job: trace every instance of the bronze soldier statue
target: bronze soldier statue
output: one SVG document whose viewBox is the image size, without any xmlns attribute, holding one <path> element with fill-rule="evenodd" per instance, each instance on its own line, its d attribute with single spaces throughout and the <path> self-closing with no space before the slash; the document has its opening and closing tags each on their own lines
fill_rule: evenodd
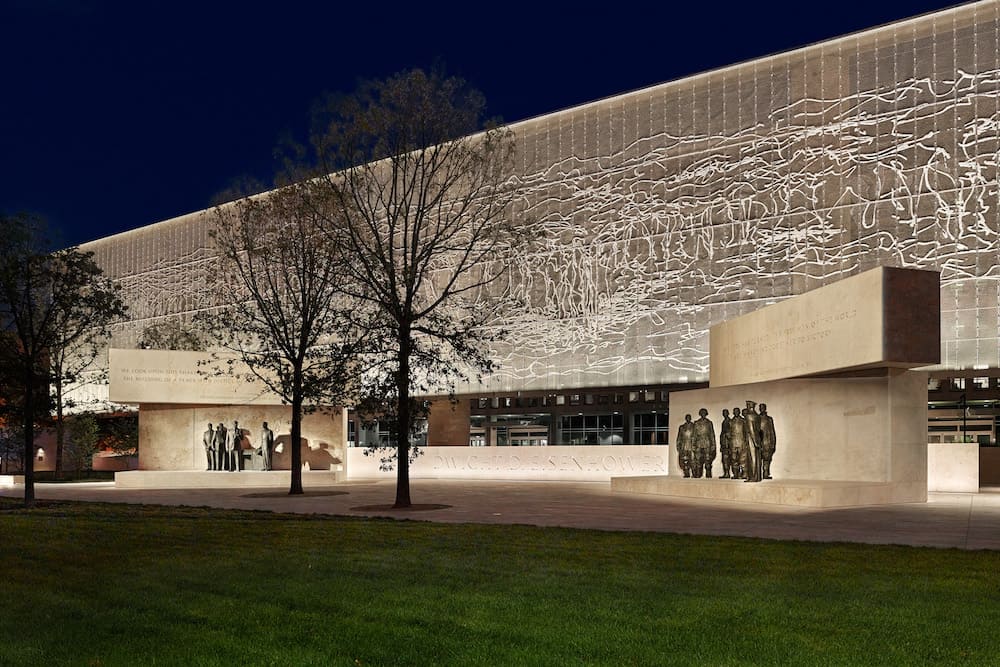
<svg viewBox="0 0 1000 667">
<path fill-rule="evenodd" d="M 719 439 L 723 471 L 721 478 L 727 479 L 731 477 L 732 463 L 731 422 L 730 415 L 728 408 L 722 411 L 723 417 Z M 732 477 L 735 477 L 735 471 L 733 471 Z"/>
<path fill-rule="evenodd" d="M 691 420 L 691 414 L 685 415 L 685 422 L 681 424 L 678 430 L 677 441 L 677 451 L 679 464 L 685 478 L 691 477 L 693 471 L 694 437 L 694 425 Z"/>
<path fill-rule="evenodd" d="M 694 422 L 694 436 L 695 460 L 694 477 L 702 477 L 703 472 L 706 478 L 712 478 L 712 468 L 716 455 L 716 438 L 713 423 L 707 418 L 708 410 L 702 407 L 699 411 L 699 420 Z"/>
<path fill-rule="evenodd" d="M 756 405 L 754 401 L 747 400 L 744 415 L 747 425 L 747 438 L 749 445 L 747 449 L 748 464 L 746 481 L 751 482 L 757 482 L 761 481 L 761 454 L 760 417 L 754 409 Z"/>
<path fill-rule="evenodd" d="M 745 479 L 748 470 L 747 459 L 749 451 L 749 444 L 747 438 L 747 421 L 741 414 L 740 407 L 734 407 L 730 423 L 731 461 L 732 467 L 732 478 L 737 479 Z"/>
<path fill-rule="evenodd" d="M 776 435 L 772 417 L 767 412 L 767 404 L 761 403 L 759 407 L 760 416 L 762 472 L 762 479 L 772 479 L 770 472 L 770 467 L 776 446 Z"/>
</svg>

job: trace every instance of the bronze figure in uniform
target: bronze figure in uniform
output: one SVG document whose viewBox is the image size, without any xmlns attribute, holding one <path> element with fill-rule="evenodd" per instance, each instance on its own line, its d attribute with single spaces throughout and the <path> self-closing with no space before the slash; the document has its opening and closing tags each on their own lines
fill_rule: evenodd
<svg viewBox="0 0 1000 667">
<path fill-rule="evenodd" d="M 722 412 L 723 416 L 719 439 L 719 446 L 721 455 L 723 470 L 722 478 L 729 479 L 731 476 L 732 466 L 731 420 L 729 410 L 725 408 Z M 734 472 L 732 477 L 736 477 Z"/>
<path fill-rule="evenodd" d="M 736 479 L 745 478 L 748 470 L 747 461 L 749 446 L 747 435 L 747 421 L 742 415 L 739 407 L 734 407 L 730 423 L 731 459 L 732 465 L 732 477 Z"/>
<path fill-rule="evenodd" d="M 694 425 L 691 420 L 691 414 L 685 415 L 685 422 L 681 424 L 678 430 L 677 441 L 677 451 L 679 464 L 685 478 L 692 476 L 694 445 Z"/>
<path fill-rule="evenodd" d="M 749 446 L 747 448 L 747 475 L 745 481 L 752 482 L 757 482 L 761 481 L 761 453 L 760 430 L 760 417 L 754 409 L 756 405 L 754 401 L 747 400 L 744 415 L 747 425 L 747 438 Z"/>
<path fill-rule="evenodd" d="M 773 419 L 767 412 L 767 404 L 761 403 L 759 407 L 761 442 L 761 471 L 763 479 L 772 479 L 770 471 L 771 462 L 776 448 L 776 436 Z"/>
<path fill-rule="evenodd" d="M 693 476 L 699 478 L 703 475 L 707 478 L 712 478 L 712 468 L 716 455 L 716 438 L 713 423 L 707 418 L 708 410 L 702 407 L 699 411 L 699 420 L 694 422 L 694 465 Z"/>
</svg>

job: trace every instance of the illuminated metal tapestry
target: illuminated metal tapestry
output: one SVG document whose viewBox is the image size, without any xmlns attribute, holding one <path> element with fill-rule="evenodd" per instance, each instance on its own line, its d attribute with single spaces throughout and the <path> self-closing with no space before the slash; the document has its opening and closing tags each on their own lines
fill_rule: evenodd
<svg viewBox="0 0 1000 667">
<path fill-rule="evenodd" d="M 511 281 L 528 308 L 504 322 L 510 337 L 495 349 L 502 368 L 481 388 L 509 390 L 693 381 L 707 378 L 707 329 L 713 324 L 879 264 L 942 270 L 942 364 L 948 367 L 1000 367 L 1000 228 L 997 172 L 1000 140 L 1000 70 L 997 1 L 966 6 L 598 102 L 513 125 L 519 143 L 515 178 L 521 187 L 515 219 L 532 219 L 544 229 L 540 249 L 522 258 Z M 111 275 L 122 277 L 135 320 L 121 329 L 116 345 L 131 345 L 146 324 L 217 305 L 205 290 L 204 269 L 213 260 L 207 235 L 208 215 L 196 214 L 89 244 Z"/>
</svg>

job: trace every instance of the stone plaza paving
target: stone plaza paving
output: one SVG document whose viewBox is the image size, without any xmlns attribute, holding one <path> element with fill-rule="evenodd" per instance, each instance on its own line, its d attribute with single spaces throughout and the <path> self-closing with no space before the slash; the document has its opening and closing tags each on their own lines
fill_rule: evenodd
<svg viewBox="0 0 1000 667">
<path fill-rule="evenodd" d="M 770 539 L 887 544 L 968 549 L 1000 549 L 1000 488 L 985 488 L 976 494 L 930 493 L 928 502 L 846 508 L 818 509 L 770 505 L 743 505 L 731 502 L 612 492 L 607 482 L 537 482 L 437 480 L 411 480 L 411 496 L 416 508 L 408 510 L 385 509 L 394 501 L 394 481 L 351 481 L 307 490 L 303 496 L 291 496 L 279 489 L 118 489 L 111 482 L 89 483 L 35 484 L 38 499 L 178 505 L 310 514 L 382 517 L 450 523 L 488 523 L 751 537 Z M 17 497 L 23 493 L 23 487 L 0 488 L 0 496 Z"/>
</svg>

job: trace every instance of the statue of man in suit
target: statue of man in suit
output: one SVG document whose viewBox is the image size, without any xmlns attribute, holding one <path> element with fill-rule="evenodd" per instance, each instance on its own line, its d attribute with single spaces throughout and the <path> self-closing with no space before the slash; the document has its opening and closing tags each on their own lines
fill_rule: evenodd
<svg viewBox="0 0 1000 667">
<path fill-rule="evenodd" d="M 234 420 L 232 429 L 229 430 L 226 435 L 226 445 L 227 469 L 233 471 L 238 471 L 240 468 L 240 451 L 242 448 L 242 431 L 238 425 L 238 421 Z"/>
<path fill-rule="evenodd" d="M 213 448 L 216 454 L 215 465 L 214 470 L 223 470 L 228 469 L 228 457 L 225 452 L 226 432 L 225 428 L 221 420 L 217 426 L 214 436 L 213 443 Z"/>
<path fill-rule="evenodd" d="M 272 457 L 274 442 L 274 435 L 273 431 L 269 429 L 267 422 L 263 422 L 260 440 L 260 450 L 263 460 L 263 470 L 268 471 L 272 469 Z"/>
<path fill-rule="evenodd" d="M 206 470 L 215 470 L 216 468 L 217 449 L 215 447 L 215 434 L 212 423 L 207 423 L 207 429 L 203 434 L 203 445 L 205 449 L 207 461 L 207 466 Z"/>
</svg>

